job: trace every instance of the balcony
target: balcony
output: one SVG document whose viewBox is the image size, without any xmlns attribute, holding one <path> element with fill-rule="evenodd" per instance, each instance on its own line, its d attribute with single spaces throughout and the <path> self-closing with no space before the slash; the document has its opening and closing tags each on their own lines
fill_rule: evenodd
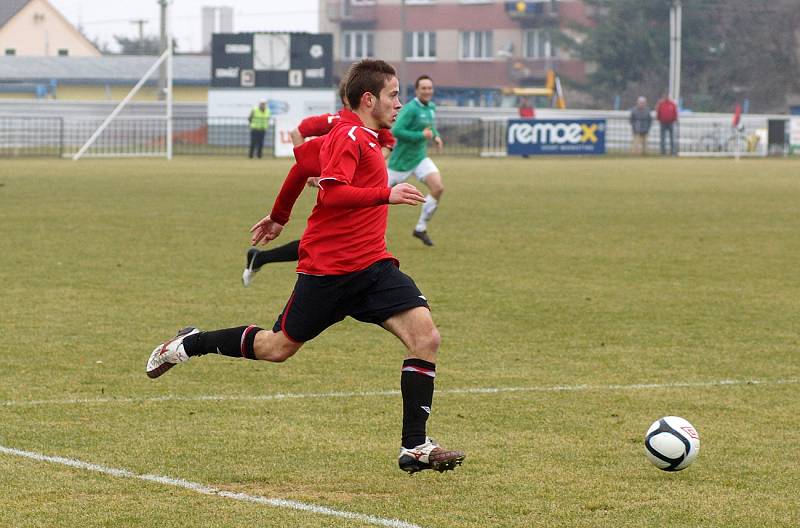
<svg viewBox="0 0 800 528">
<path fill-rule="evenodd" d="M 529 1 L 505 1 L 505 11 L 510 18 L 523 24 L 529 26 L 541 23 L 553 23 L 558 21 L 558 6 L 552 0 L 537 0 Z"/>
<path fill-rule="evenodd" d="M 377 7 L 374 0 L 328 0 L 327 7 L 327 14 L 330 21 L 336 23 L 353 26 L 361 26 L 373 24 L 377 21 Z"/>
</svg>

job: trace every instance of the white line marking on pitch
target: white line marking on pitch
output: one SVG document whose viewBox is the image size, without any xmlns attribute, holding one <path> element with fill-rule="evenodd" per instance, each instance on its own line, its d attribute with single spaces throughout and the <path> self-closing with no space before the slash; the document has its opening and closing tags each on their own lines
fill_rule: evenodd
<svg viewBox="0 0 800 528">
<path fill-rule="evenodd" d="M 329 516 L 359 521 L 370 524 L 392 528 L 423 528 L 418 525 L 399 520 L 382 518 L 370 515 L 332 509 L 327 507 L 291 500 L 279 499 L 220 490 L 203 484 L 165 476 L 145 474 L 137 474 L 127 470 L 103 466 L 74 459 L 56 456 L 50 456 L 34 452 L 5 447 L 0 444 L 0 453 L 22 457 L 44 462 L 48 462 L 123 478 L 129 478 L 182 488 L 202 494 L 221 497 L 238 501 L 309 512 Z"/>
<path fill-rule="evenodd" d="M 0 407 L 50 405 L 94 404 L 117 403 L 139 403 L 173 401 L 198 402 L 205 401 L 217 402 L 236 401 L 272 401 L 294 399 L 323 398 L 321 399 L 401 395 L 399 390 L 387 390 L 383 391 L 298 393 L 281 393 L 261 395 L 206 395 L 188 396 L 172 395 L 151 397 L 89 398 L 38 400 L 10 400 L 0 401 Z M 437 396 L 452 394 L 490 394 L 524 392 L 561 392 L 663 389 L 758 385 L 783 385 L 800 383 L 800 379 L 785 379 L 783 380 L 719 380 L 692 382 L 592 385 L 586 384 L 546 386 L 449 389 L 441 389 L 436 391 Z"/>
</svg>

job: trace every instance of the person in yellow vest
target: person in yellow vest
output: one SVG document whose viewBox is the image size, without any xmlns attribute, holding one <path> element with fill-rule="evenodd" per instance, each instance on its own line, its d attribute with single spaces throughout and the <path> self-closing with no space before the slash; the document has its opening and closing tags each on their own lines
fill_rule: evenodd
<svg viewBox="0 0 800 528">
<path fill-rule="evenodd" d="M 253 108 L 248 116 L 248 120 L 250 127 L 250 135 L 249 158 L 253 158 L 254 152 L 260 159 L 262 156 L 263 145 L 270 116 L 270 111 L 265 100 L 261 100 L 257 107 Z"/>
</svg>

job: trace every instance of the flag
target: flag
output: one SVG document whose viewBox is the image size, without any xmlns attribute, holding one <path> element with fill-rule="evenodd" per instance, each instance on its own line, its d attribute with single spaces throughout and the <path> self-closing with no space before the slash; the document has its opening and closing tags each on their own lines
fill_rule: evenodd
<svg viewBox="0 0 800 528">
<path fill-rule="evenodd" d="M 741 120 L 741 116 L 742 110 L 740 103 L 736 103 L 735 108 L 732 124 L 733 127 L 736 128 L 739 126 Z"/>
</svg>

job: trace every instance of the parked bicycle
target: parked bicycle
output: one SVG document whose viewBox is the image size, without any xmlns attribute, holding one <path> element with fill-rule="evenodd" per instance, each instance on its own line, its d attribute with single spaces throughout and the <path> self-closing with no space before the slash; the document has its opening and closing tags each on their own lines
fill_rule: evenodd
<svg viewBox="0 0 800 528">
<path fill-rule="evenodd" d="M 699 140 L 699 150 L 703 152 L 749 152 L 754 151 L 758 141 L 758 136 L 754 134 L 747 136 L 744 126 L 732 127 L 724 126 L 718 123 L 713 123 L 711 131 L 701 136 Z"/>
</svg>

